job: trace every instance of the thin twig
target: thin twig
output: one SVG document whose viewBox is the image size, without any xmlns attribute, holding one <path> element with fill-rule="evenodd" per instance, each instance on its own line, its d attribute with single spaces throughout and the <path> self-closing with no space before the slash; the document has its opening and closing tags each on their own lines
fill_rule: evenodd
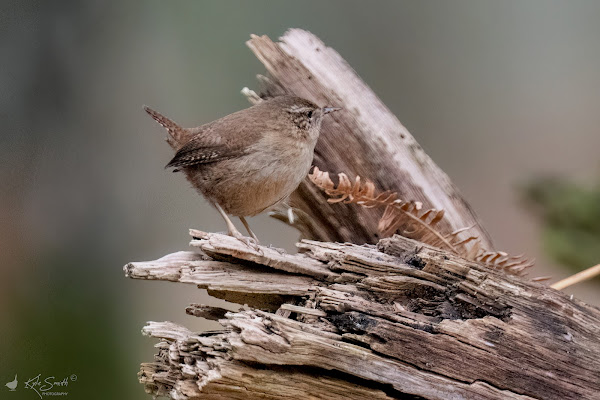
<svg viewBox="0 0 600 400">
<path fill-rule="evenodd" d="M 600 264 L 594 266 L 573 275 L 569 277 L 554 283 L 551 287 L 558 290 L 561 290 L 567 287 L 590 279 L 596 276 L 600 275 Z"/>
</svg>

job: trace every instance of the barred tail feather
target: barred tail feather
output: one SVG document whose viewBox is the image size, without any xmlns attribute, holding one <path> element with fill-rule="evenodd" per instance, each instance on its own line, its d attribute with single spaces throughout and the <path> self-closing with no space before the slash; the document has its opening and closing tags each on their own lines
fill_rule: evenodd
<svg viewBox="0 0 600 400">
<path fill-rule="evenodd" d="M 166 129 L 170 136 L 166 139 L 169 144 L 176 150 L 189 140 L 190 135 L 187 130 L 168 118 L 156 111 L 147 106 L 143 106 L 144 110 L 157 122 Z"/>
</svg>

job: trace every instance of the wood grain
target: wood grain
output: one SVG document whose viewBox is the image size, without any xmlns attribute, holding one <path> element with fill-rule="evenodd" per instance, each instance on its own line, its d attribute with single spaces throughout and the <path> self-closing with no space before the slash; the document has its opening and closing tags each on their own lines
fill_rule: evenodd
<svg viewBox="0 0 600 400">
<path fill-rule="evenodd" d="M 302 254 L 287 254 L 261 246 L 262 256 L 236 239 L 224 235 L 194 231 L 191 245 L 210 257 L 180 253 L 152 262 L 128 264 L 124 269 L 131 278 L 177 280 L 234 293 L 241 292 L 269 297 L 279 304 L 272 313 L 243 307 L 239 313 L 195 305 L 199 316 L 222 316 L 223 331 L 197 334 L 170 323 L 151 323 L 144 330 L 145 334 L 162 339 L 156 361 L 142 366 L 141 379 L 152 394 L 169 393 L 174 398 L 223 398 L 231 392 L 232 398 L 243 398 L 236 392 L 243 383 L 247 398 L 329 398 L 370 396 L 384 398 L 467 399 L 595 399 L 600 391 L 600 310 L 544 286 L 502 273 L 399 236 L 382 240 L 376 247 L 308 241 L 301 242 Z M 305 263 L 307 268 L 290 268 Z M 247 283 L 244 289 L 234 281 Z"/>
</svg>

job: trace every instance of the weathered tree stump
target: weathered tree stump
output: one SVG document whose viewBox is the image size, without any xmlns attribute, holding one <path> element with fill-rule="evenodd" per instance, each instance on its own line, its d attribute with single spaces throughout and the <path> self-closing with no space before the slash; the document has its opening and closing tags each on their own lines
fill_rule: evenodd
<svg viewBox="0 0 600 400">
<path fill-rule="evenodd" d="M 306 239 L 299 243 L 300 253 L 292 254 L 262 245 L 259 252 L 228 236 L 191 230 L 193 251 L 175 253 L 151 262 L 136 262 L 125 265 L 126 276 L 136 279 L 163 280 L 197 285 L 213 296 L 242 305 L 236 312 L 194 303 L 187 308 L 188 314 L 221 322 L 224 330 L 198 333 L 169 322 L 149 322 L 142 332 L 160 340 L 155 362 L 143 363 L 139 377 L 149 393 L 180 399 L 367 399 L 600 399 L 600 310 L 554 290 L 401 236 L 381 239 L 377 236 L 378 211 L 351 204 L 330 204 L 320 190 L 307 181 L 292 195 L 291 204 L 300 210 L 295 224 Z M 427 206 L 446 210 L 445 227 L 450 231 L 470 225 L 485 247 L 492 249 L 490 238 L 453 185 L 404 128 L 337 53 L 308 32 L 291 29 L 278 44 L 265 37 L 253 37 L 248 44 L 269 71 L 261 97 L 288 91 L 319 103 L 344 107 L 347 111 L 326 120 L 316 151 L 315 164 L 322 170 L 351 173 L 373 180 L 380 189 L 397 191 L 408 199 L 422 202 Z M 261 101 L 253 92 L 246 91 L 253 101 Z"/>
<path fill-rule="evenodd" d="M 236 313 L 195 304 L 188 308 L 187 313 L 221 321 L 224 331 L 196 333 L 169 322 L 150 322 L 143 333 L 161 339 L 156 362 L 142 364 L 140 378 L 149 392 L 178 399 L 321 398 L 325 399 L 402 398 L 448 399 L 594 399 L 600 394 L 600 310 L 539 284 L 526 281 L 399 236 L 380 240 L 377 246 L 304 241 L 298 246 L 306 252 L 292 255 L 273 248 L 261 247 L 262 255 L 229 236 L 194 231 L 191 245 L 199 250 L 172 254 L 155 261 L 131 263 L 125 267 L 127 276 L 138 279 L 157 279 L 198 285 L 216 297 L 248 305 Z"/>
</svg>

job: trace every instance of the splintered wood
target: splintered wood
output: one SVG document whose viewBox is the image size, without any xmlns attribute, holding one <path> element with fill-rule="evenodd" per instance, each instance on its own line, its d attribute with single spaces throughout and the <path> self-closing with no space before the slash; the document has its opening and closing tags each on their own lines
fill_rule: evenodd
<svg viewBox="0 0 600 400">
<path fill-rule="evenodd" d="M 381 240 L 377 247 L 304 241 L 298 245 L 304 252 L 295 255 L 263 246 L 258 253 L 230 236 L 191 230 L 195 252 L 181 252 L 150 262 L 129 263 L 124 269 L 130 278 L 167 280 L 198 285 L 219 297 L 231 299 L 254 299 L 253 308 L 243 307 L 236 313 L 200 305 L 189 306 L 188 313 L 220 320 L 224 331 L 196 333 L 169 322 L 150 322 L 143 333 L 160 339 L 156 361 L 142 365 L 140 378 L 149 393 L 180 399 L 292 399 L 305 398 L 342 399 L 390 399 L 413 398 L 438 399 L 590 399 L 600 393 L 599 310 L 539 284 L 519 279 L 400 236 Z"/>
</svg>

